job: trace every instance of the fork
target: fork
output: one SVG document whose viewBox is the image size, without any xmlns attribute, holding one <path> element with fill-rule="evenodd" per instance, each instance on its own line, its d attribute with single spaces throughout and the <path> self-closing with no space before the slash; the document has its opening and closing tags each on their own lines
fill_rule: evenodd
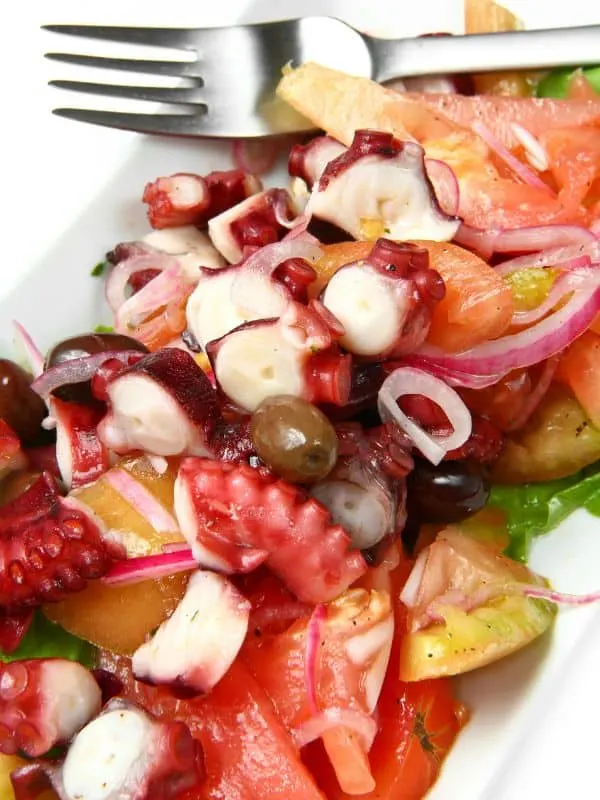
<svg viewBox="0 0 600 800">
<path fill-rule="evenodd" d="M 173 88 L 108 84 L 66 80 L 50 81 L 51 86 L 90 94 L 168 104 L 177 108 L 165 113 L 131 113 L 65 108 L 53 110 L 59 116 L 109 127 L 154 134 L 211 137 L 257 137 L 298 132 L 315 126 L 277 99 L 274 92 L 284 65 L 315 61 L 338 70 L 384 82 L 401 77 L 594 64 L 600 59 L 600 25 L 544 30 L 517 31 L 459 36 L 430 36 L 392 40 L 370 36 L 333 17 L 315 16 L 242 26 L 198 29 L 180 28 L 151 28 L 69 25 L 45 25 L 47 31 L 92 39 L 186 50 L 196 54 L 193 62 L 102 57 L 64 53 L 46 53 L 48 59 L 88 67 L 184 78 L 188 85 Z"/>
</svg>

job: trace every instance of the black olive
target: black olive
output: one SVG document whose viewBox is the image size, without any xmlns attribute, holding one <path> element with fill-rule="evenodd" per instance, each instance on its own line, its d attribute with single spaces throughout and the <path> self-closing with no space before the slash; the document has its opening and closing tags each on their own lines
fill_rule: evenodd
<svg viewBox="0 0 600 800">
<path fill-rule="evenodd" d="M 50 350 L 46 358 L 45 369 L 59 365 L 77 358 L 81 358 L 103 352 L 114 351 L 135 350 L 145 354 L 149 352 L 145 345 L 133 338 L 118 333 L 87 333 L 61 341 Z M 55 390 L 55 395 L 61 399 L 74 402 L 87 403 L 93 402 L 94 398 L 91 393 L 90 381 L 66 385 Z"/>
<path fill-rule="evenodd" d="M 31 376 L 17 364 L 7 359 L 0 359 L 0 416 L 14 431 L 25 446 L 29 446 L 40 443 L 44 438 L 44 432 L 41 426 L 42 421 L 47 415 L 47 409 L 43 399 L 30 388 Z"/>
<path fill-rule="evenodd" d="M 473 461 L 444 461 L 435 466 L 421 459 L 415 461 L 415 469 L 407 476 L 407 506 L 410 517 L 424 523 L 449 524 L 459 522 L 482 509 L 488 500 L 490 489 L 490 484 L 484 467 Z"/>
</svg>

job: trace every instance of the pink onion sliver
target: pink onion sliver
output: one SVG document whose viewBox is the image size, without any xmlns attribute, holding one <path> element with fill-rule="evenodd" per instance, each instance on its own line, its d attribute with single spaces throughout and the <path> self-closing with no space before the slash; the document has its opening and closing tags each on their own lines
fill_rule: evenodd
<svg viewBox="0 0 600 800">
<path fill-rule="evenodd" d="M 579 595 L 560 592 L 550 588 L 533 585 L 519 585 L 519 590 L 523 595 L 538 599 L 546 600 L 555 604 L 574 605 L 588 605 L 600 601 L 600 591 Z"/>
<path fill-rule="evenodd" d="M 571 269 L 577 266 L 588 266 L 587 258 L 593 263 L 600 262 L 600 241 L 591 239 L 588 243 L 554 247 L 539 252 L 516 257 L 499 265 L 494 269 L 501 275 L 506 275 L 523 269 L 552 267 L 556 266 L 562 269 Z M 576 259 L 585 258 L 586 262 L 576 263 Z"/>
<path fill-rule="evenodd" d="M 553 247 L 593 243 L 595 237 L 588 229 L 575 225 L 547 225 L 543 226 L 535 226 L 504 230 L 498 233 L 494 245 L 494 251 L 500 253 L 532 252 L 546 249 Z"/>
<path fill-rule="evenodd" d="M 526 157 L 532 166 L 539 171 L 546 171 L 549 167 L 549 158 L 547 152 L 538 140 L 526 129 L 518 123 L 510 123 L 513 133 L 524 149 Z"/>
<path fill-rule="evenodd" d="M 451 167 L 444 162 L 436 159 L 425 159 L 425 165 L 427 174 L 433 186 L 437 199 L 442 211 L 450 216 L 454 216 L 458 213 L 460 197 L 459 190 L 459 184 L 455 174 Z"/>
<path fill-rule="evenodd" d="M 100 366 L 108 360 L 116 360 L 125 365 L 143 357 L 143 353 L 136 350 L 124 350 L 122 351 L 107 351 L 80 358 L 70 360 L 62 363 L 45 371 L 31 384 L 31 388 L 42 397 L 46 397 L 62 385 L 81 383 L 91 380 Z"/>
<path fill-rule="evenodd" d="M 311 714 L 316 715 L 318 711 L 317 688 L 317 674 L 319 653 L 321 644 L 322 630 L 327 614 L 325 604 L 318 604 L 314 609 L 309 621 L 306 634 L 306 644 L 304 668 L 305 683 L 308 701 Z"/>
<path fill-rule="evenodd" d="M 13 321 L 13 326 L 17 337 L 25 351 L 31 373 L 35 379 L 44 372 L 44 356 L 38 348 L 30 335 L 22 325 L 17 321 Z"/>
<path fill-rule="evenodd" d="M 181 552 L 185 550 L 189 550 L 189 544 L 185 541 L 181 541 L 179 542 L 172 542 L 162 545 L 162 549 L 163 553 L 176 553 Z"/>
<path fill-rule="evenodd" d="M 404 357 L 400 362 L 402 366 L 411 366 L 429 373 L 441 379 L 450 386 L 456 386 L 473 389 L 483 389 L 495 384 L 503 377 L 503 373 L 496 375 L 477 375 L 440 365 L 427 359 L 427 356 L 421 356 L 414 353 Z"/>
<path fill-rule="evenodd" d="M 590 227 L 591 232 L 596 238 L 600 239 L 600 219 L 599 219 L 595 221 L 594 221 Z"/>
<path fill-rule="evenodd" d="M 173 553 L 145 556 L 125 559 L 115 563 L 107 573 L 101 579 L 106 585 L 122 585 L 169 576 L 180 572 L 193 570 L 199 567 L 198 563 L 193 557 L 189 548 Z"/>
<path fill-rule="evenodd" d="M 232 155 L 235 166 L 247 173 L 257 175 L 261 175 L 272 169 L 278 157 L 280 149 L 279 145 L 271 139 L 236 139 L 232 145 Z"/>
<path fill-rule="evenodd" d="M 560 360 L 560 353 L 546 360 L 536 386 L 528 397 L 518 414 L 505 429 L 510 432 L 517 430 L 525 424 L 539 405 L 546 394 L 551 384 Z"/>
<path fill-rule="evenodd" d="M 580 288 L 583 283 L 590 280 L 590 270 L 589 269 L 572 269 L 565 272 L 556 279 L 544 301 L 532 309 L 525 311 L 514 311 L 511 321 L 511 324 L 515 326 L 529 326 L 537 322 L 551 312 L 562 298 L 568 293 Z"/>
<path fill-rule="evenodd" d="M 104 480 L 114 489 L 146 520 L 157 533 L 165 533 L 178 531 L 178 524 L 174 518 L 144 485 L 137 480 L 126 470 L 119 468 L 114 468 L 105 473 Z"/>
<path fill-rule="evenodd" d="M 415 445 L 426 458 L 434 464 L 439 464 L 447 452 L 463 445 L 471 434 L 472 422 L 469 410 L 457 392 L 440 379 L 429 373 L 412 367 L 399 367 L 386 378 L 378 393 L 378 411 L 383 421 L 394 420 L 399 426 L 413 441 Z M 448 436 L 431 436 L 400 410 L 397 401 L 400 396 L 409 395 L 424 395 L 440 406 L 446 415 L 454 431 Z"/>
<path fill-rule="evenodd" d="M 471 126 L 473 131 L 481 137 L 486 143 L 507 165 L 523 182 L 553 195 L 553 193 L 549 186 L 509 151 L 486 125 L 477 119 Z"/>
<path fill-rule="evenodd" d="M 449 355 L 439 350 L 426 346 L 419 352 L 430 362 L 449 369 L 478 374 L 505 374 L 512 370 L 530 366 L 553 356 L 566 347 L 587 329 L 600 309 L 600 271 L 594 277 L 584 283 L 573 294 L 566 304 L 533 326 L 524 330 L 478 346 L 454 355 Z"/>
<path fill-rule="evenodd" d="M 117 311 L 115 317 L 116 327 L 121 331 L 140 323 L 151 313 L 184 295 L 188 288 L 184 286 L 182 275 L 182 268 L 179 262 L 175 261 L 166 269 L 150 281 L 139 291 L 126 300 Z"/>
<path fill-rule="evenodd" d="M 292 731 L 292 735 L 296 746 L 300 749 L 311 742 L 317 739 L 330 730 L 340 727 L 345 728 L 357 734 L 367 752 L 371 749 L 377 730 L 377 725 L 374 719 L 365 712 L 351 709 L 328 708 L 311 717 Z"/>
<path fill-rule="evenodd" d="M 148 253 L 134 255 L 115 265 L 111 270 L 106 282 L 105 291 L 107 301 L 112 311 L 116 313 L 126 300 L 126 291 L 129 280 L 133 275 L 140 271 L 151 270 L 163 271 L 175 263 L 172 256 L 157 252 L 156 254 Z"/>
</svg>

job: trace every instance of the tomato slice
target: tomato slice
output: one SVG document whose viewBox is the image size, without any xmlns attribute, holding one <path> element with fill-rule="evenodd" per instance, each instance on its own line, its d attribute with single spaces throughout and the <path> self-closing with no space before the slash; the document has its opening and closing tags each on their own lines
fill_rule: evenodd
<svg viewBox="0 0 600 800">
<path fill-rule="evenodd" d="M 184 800 L 263 800 L 266 796 L 271 800 L 325 800 L 305 765 L 301 761 L 289 735 L 275 714 L 269 699 L 245 666 L 238 659 L 209 695 L 179 700 L 167 689 L 147 686 L 132 680 L 129 659 L 118 659 L 105 653 L 99 666 L 117 673 L 125 685 L 124 695 L 160 718 L 179 720 L 187 724 L 195 738 L 201 742 L 204 752 L 207 777 L 200 796 L 195 789 Z"/>
</svg>

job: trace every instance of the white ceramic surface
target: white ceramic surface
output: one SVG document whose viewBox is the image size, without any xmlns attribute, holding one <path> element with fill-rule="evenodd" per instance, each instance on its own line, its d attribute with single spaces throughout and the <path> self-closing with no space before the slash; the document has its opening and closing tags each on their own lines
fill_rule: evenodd
<svg viewBox="0 0 600 800">
<path fill-rule="evenodd" d="M 222 145 L 162 140 L 85 126 L 50 116 L 52 105 L 89 105 L 88 100 L 46 88 L 49 77 L 86 77 L 83 71 L 43 62 L 44 50 L 76 50 L 81 43 L 39 31 L 42 22 L 75 22 L 168 25 L 229 24 L 237 19 L 254 20 L 319 12 L 334 14 L 373 32 L 386 30 L 388 35 L 462 29 L 460 0 L 428 0 L 420 4 L 371 0 L 222 0 L 217 4 L 146 0 L 114 0 L 82 4 L 80 0 L 36 1 L 12 6 L 5 18 L 0 55 L 2 75 L 1 223 L 0 348 L 7 355 L 12 345 L 10 319 L 18 318 L 44 347 L 61 337 L 106 321 L 101 283 L 89 277 L 89 270 L 112 244 L 147 230 L 140 198 L 144 183 L 159 174 L 189 170 L 203 172 L 229 163 L 229 148 Z M 596 715 L 600 710 L 600 607 L 562 611 L 552 637 L 504 662 L 463 678 L 460 689 L 473 711 L 473 719 L 462 734 L 430 797 L 436 800 L 551 800 L 600 798 L 596 766 L 597 736 Z M 580 512 L 535 546 L 532 564 L 566 592 L 600 588 L 600 523 Z M 569 4 L 545 0 L 513 0 L 508 4 L 532 27 L 600 22 L 600 12 L 587 0 L 570 0 Z M 90 45 L 87 51 L 108 54 L 109 46 Z M 105 99 L 93 105 L 108 107 Z M 124 78 L 106 73 L 106 79 Z"/>
</svg>

